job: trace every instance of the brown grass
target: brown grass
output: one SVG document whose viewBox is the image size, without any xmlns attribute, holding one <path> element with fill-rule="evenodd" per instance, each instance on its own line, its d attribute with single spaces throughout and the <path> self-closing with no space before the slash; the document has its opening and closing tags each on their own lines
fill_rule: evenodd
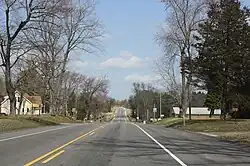
<svg viewBox="0 0 250 166">
<path fill-rule="evenodd" d="M 227 132 L 238 131 L 236 132 L 243 131 L 250 131 L 250 120 L 237 120 L 236 122 L 233 120 L 229 120 L 225 121 L 221 120 L 190 120 L 192 121 L 187 121 L 187 125 L 186 126 L 182 126 L 182 124 L 179 124 L 174 127 L 176 127 L 181 129 L 193 131 L 200 132 Z"/>
<path fill-rule="evenodd" d="M 61 123 L 75 123 L 78 121 L 75 121 L 68 117 L 60 116 L 52 116 L 46 115 L 48 116 L 15 116 L 17 117 L 5 116 L 0 118 L 0 132 L 3 132 L 13 130 L 17 130 L 27 128 L 31 128 L 43 126 L 53 125 L 57 125 Z"/>
</svg>

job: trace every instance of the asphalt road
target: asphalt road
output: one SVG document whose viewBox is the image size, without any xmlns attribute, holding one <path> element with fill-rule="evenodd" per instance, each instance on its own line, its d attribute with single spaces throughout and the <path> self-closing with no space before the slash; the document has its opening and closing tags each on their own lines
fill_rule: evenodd
<svg viewBox="0 0 250 166">
<path fill-rule="evenodd" d="M 130 123 L 126 117 L 126 113 L 122 109 L 118 109 L 115 117 L 111 123 L 102 123 L 70 125 L 32 129 L 15 132 L 0 134 L 0 165 L 7 166 L 35 165 L 64 166 L 126 166 L 130 165 L 141 166 L 156 166 L 160 165 L 175 166 L 201 166 L 205 165 L 212 166 L 250 166 L 250 149 L 243 145 L 236 143 L 221 141 L 217 138 L 210 137 L 198 134 L 181 131 L 160 126 L 137 124 Z"/>
</svg>

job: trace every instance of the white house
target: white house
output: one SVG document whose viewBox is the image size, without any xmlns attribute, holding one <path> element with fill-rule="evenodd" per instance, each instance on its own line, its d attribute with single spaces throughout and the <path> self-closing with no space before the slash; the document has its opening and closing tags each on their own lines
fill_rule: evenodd
<svg viewBox="0 0 250 166">
<path fill-rule="evenodd" d="M 208 115 L 209 117 L 210 111 L 207 107 L 206 107 L 191 107 L 191 115 L 198 115 L 196 116 Z M 179 115 L 180 113 L 180 108 L 178 107 L 173 107 L 173 111 L 175 115 Z M 219 115 L 221 114 L 221 110 L 219 109 L 215 109 L 214 111 L 214 115 Z M 189 108 L 187 108 L 186 113 L 187 116 L 189 113 Z"/>
<path fill-rule="evenodd" d="M 41 97 L 39 96 L 29 96 L 28 94 L 24 94 L 23 97 L 22 102 L 21 100 L 21 96 L 20 92 L 16 91 L 15 93 L 16 101 L 16 114 L 18 114 L 19 107 L 20 109 L 20 115 L 39 115 L 41 112 Z M 4 100 L 1 103 L 0 112 L 9 115 L 10 113 L 10 109 L 9 111 L 10 105 L 9 97 L 8 96 L 4 96 Z"/>
</svg>

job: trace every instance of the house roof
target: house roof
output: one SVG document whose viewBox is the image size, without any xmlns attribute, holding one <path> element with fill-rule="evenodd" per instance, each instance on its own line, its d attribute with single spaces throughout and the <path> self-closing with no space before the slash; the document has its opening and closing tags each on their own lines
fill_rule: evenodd
<svg viewBox="0 0 250 166">
<path fill-rule="evenodd" d="M 29 102 L 29 103 L 38 105 L 39 107 L 42 103 L 42 101 L 41 96 L 31 96 L 26 93 L 24 93 L 23 96 L 23 98 Z M 1 102 L 3 103 L 7 101 L 8 99 L 7 95 L 6 98 L 4 101 Z M 18 93 L 21 94 L 19 93 L 21 92 L 17 91 L 14 93 Z"/>
<path fill-rule="evenodd" d="M 41 96 L 28 96 L 26 97 L 31 103 L 41 105 L 42 103 L 42 101 Z"/>
</svg>

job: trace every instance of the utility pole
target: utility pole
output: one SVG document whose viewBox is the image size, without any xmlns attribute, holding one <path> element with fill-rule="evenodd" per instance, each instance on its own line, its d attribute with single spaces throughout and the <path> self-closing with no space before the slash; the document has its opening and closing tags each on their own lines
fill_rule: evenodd
<svg viewBox="0 0 250 166">
<path fill-rule="evenodd" d="M 162 95 L 161 97 L 161 91 L 160 94 L 160 117 L 161 119 L 162 109 L 162 104 L 161 99 Z"/>
<path fill-rule="evenodd" d="M 153 110 L 154 118 L 154 122 L 155 120 L 155 110 L 154 110 Z M 154 105 L 154 109 L 156 108 L 155 106 L 155 102 Z"/>
<path fill-rule="evenodd" d="M 140 120 L 139 119 L 139 111 L 137 106 L 136 110 L 137 108 L 137 114 L 136 121 Z"/>
<path fill-rule="evenodd" d="M 149 110 L 147 108 L 147 117 L 146 121 L 150 120 L 149 119 Z"/>
</svg>

